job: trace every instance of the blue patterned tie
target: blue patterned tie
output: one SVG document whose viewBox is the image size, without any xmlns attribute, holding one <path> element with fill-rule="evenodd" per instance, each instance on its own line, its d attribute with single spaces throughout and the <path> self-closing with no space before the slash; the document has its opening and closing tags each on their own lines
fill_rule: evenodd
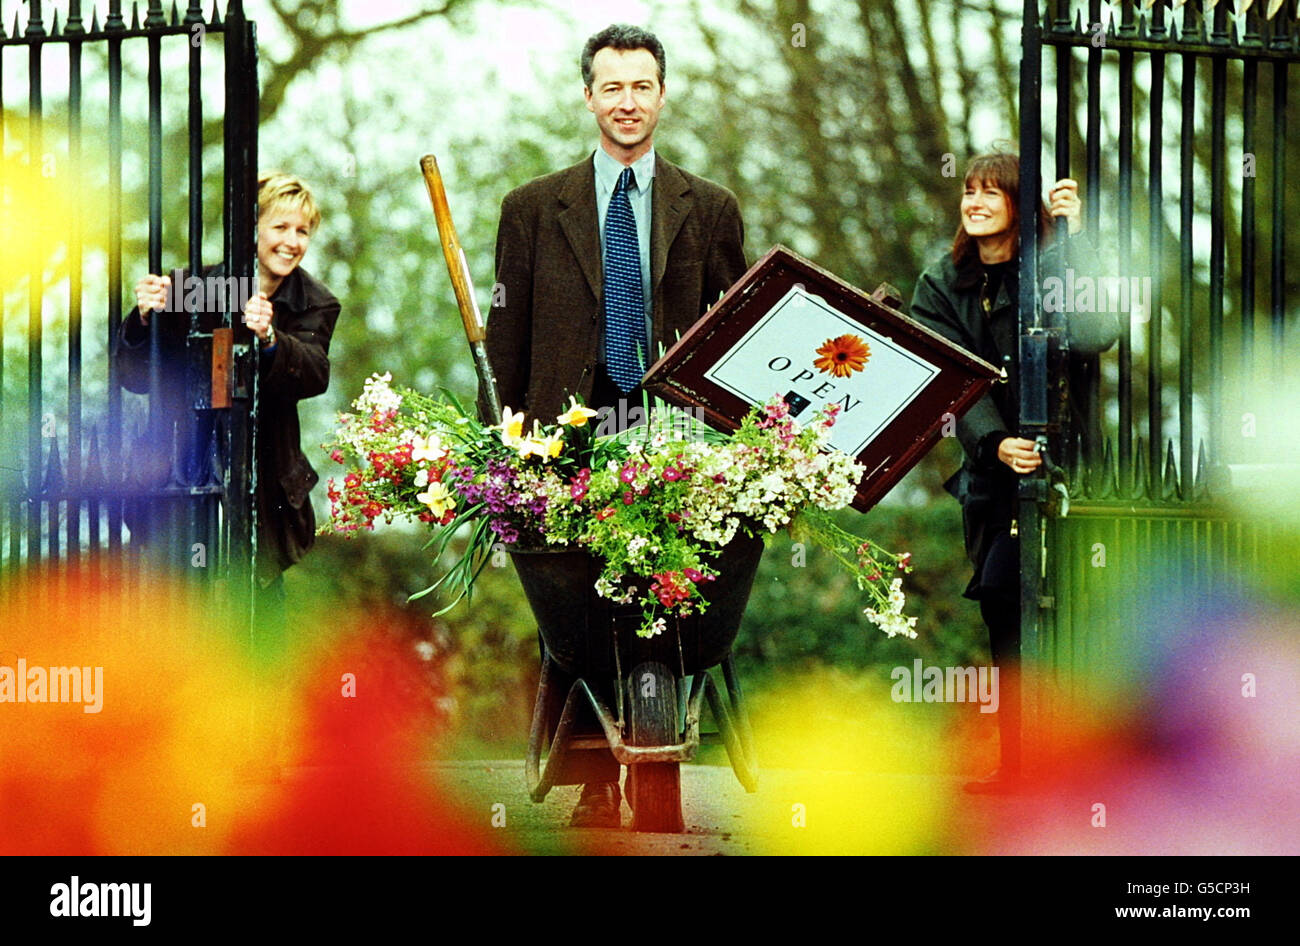
<svg viewBox="0 0 1300 946">
<path fill-rule="evenodd" d="M 629 166 L 620 175 L 609 204 L 605 222 L 604 284 L 605 324 L 605 351 L 608 374 L 623 394 L 629 392 L 640 382 L 646 367 L 644 359 L 648 347 L 645 336 L 645 312 L 640 255 L 636 226 L 627 192 L 636 180 Z"/>
</svg>

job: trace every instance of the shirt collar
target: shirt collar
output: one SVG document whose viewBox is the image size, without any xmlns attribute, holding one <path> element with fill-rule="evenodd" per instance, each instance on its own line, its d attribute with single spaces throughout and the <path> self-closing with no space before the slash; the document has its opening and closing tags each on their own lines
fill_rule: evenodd
<svg viewBox="0 0 1300 946">
<path fill-rule="evenodd" d="M 597 146 L 595 153 L 595 174 L 602 191 L 612 192 L 625 166 L 607 153 L 604 148 Z M 643 191 L 648 187 L 654 176 L 655 164 L 655 152 L 653 146 L 648 152 L 631 165 L 638 190 Z"/>
</svg>

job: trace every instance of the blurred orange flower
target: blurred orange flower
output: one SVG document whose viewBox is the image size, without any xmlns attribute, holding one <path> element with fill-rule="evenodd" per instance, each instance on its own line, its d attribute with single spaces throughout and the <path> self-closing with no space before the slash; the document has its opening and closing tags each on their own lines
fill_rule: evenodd
<svg viewBox="0 0 1300 946">
<path fill-rule="evenodd" d="M 816 350 L 819 357 L 814 362 L 814 367 L 824 373 L 829 373 L 836 377 L 849 377 L 853 372 L 863 370 L 870 355 L 870 348 L 862 338 L 853 334 L 845 334 L 833 339 L 829 339 Z"/>
</svg>

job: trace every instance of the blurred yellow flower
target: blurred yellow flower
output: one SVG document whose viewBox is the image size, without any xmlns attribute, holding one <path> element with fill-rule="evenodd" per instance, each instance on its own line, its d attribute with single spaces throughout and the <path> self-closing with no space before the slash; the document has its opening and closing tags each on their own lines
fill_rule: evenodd
<svg viewBox="0 0 1300 946">
<path fill-rule="evenodd" d="M 588 418 L 596 416 L 596 411 L 577 403 L 576 397 L 571 396 L 568 409 L 562 414 L 557 417 L 558 423 L 562 425 L 581 427 L 586 425 Z"/>
<path fill-rule="evenodd" d="M 523 412 L 513 412 L 507 405 L 503 410 L 502 422 L 489 429 L 501 430 L 501 438 L 504 445 L 513 448 L 518 448 L 522 440 L 523 423 L 525 416 Z"/>
<path fill-rule="evenodd" d="M 564 442 L 561 434 L 555 433 L 543 436 L 536 420 L 531 436 L 522 439 L 515 445 L 521 458 L 525 458 L 535 455 L 545 460 L 551 458 L 558 457 L 563 448 Z"/>
<path fill-rule="evenodd" d="M 441 517 L 450 509 L 454 507 L 454 500 L 451 494 L 441 482 L 435 482 L 424 492 L 417 495 L 417 500 L 427 505 L 434 515 Z"/>
</svg>

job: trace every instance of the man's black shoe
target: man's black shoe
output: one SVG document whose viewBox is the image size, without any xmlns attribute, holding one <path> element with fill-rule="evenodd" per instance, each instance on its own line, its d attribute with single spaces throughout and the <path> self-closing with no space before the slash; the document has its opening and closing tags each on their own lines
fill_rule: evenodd
<svg viewBox="0 0 1300 946">
<path fill-rule="evenodd" d="M 622 824 L 621 807 L 621 793 L 617 782 L 594 782 L 584 785 L 582 794 L 570 820 L 570 827 L 620 828 Z"/>
</svg>

